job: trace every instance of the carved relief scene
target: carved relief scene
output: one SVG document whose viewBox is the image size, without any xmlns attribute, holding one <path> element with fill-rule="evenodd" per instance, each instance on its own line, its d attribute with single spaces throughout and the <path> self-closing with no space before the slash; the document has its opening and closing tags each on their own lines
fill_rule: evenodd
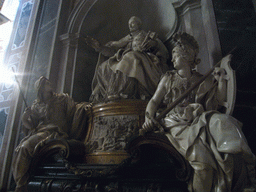
<svg viewBox="0 0 256 192">
<path fill-rule="evenodd" d="M 58 41 L 52 48 L 53 57 L 47 73 L 34 75 L 30 80 L 37 78 L 33 83 L 35 97 L 30 106 L 26 106 L 21 116 L 21 125 L 26 136 L 19 143 L 15 149 L 15 156 L 12 164 L 15 192 L 24 191 L 109 191 L 164 191 L 243 192 L 256 191 L 255 170 L 255 156 L 243 132 L 242 122 L 232 115 L 235 107 L 237 87 L 236 73 L 231 66 L 237 48 L 223 55 L 212 1 L 148 0 L 82 0 L 73 2 L 73 8 L 62 22 L 63 31 L 56 32 Z M 31 99 L 32 95 L 29 87 L 27 92 Z M 58 61 L 57 65 L 52 61 Z"/>
</svg>

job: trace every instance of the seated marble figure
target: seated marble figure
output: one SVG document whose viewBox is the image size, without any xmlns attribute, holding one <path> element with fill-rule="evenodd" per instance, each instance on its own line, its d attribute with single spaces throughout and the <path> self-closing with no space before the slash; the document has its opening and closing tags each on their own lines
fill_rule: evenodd
<svg viewBox="0 0 256 192">
<path fill-rule="evenodd" d="M 216 67 L 214 72 L 202 83 L 196 88 L 181 102 L 168 112 L 166 116 L 159 122 L 164 130 L 164 133 L 175 148 L 189 163 L 194 171 L 193 175 L 189 181 L 188 186 L 189 191 L 212 192 L 247 191 L 255 191 L 254 185 L 255 183 L 255 157 L 248 145 L 246 139 L 241 130 L 241 123 L 237 120 L 229 115 L 218 112 L 218 110 L 226 99 L 227 95 L 227 81 L 225 78 L 225 69 Z M 177 33 L 172 37 L 176 44 L 172 51 L 172 59 L 175 70 L 169 71 L 163 76 L 159 84 L 155 93 L 147 105 L 146 112 L 145 121 L 140 132 L 144 134 L 149 131 L 157 131 L 159 126 L 156 120 L 160 104 L 163 103 L 169 105 L 203 76 L 193 69 L 199 61 L 197 57 L 199 50 L 198 44 L 194 38 L 186 33 Z"/>
<path fill-rule="evenodd" d="M 151 98 L 156 88 L 160 78 L 163 73 L 168 68 L 166 63 L 168 56 L 168 51 L 155 32 L 149 32 L 147 33 L 141 29 L 142 21 L 137 17 L 134 16 L 129 19 L 129 23 L 130 34 L 119 40 L 109 42 L 105 45 L 101 45 L 98 41 L 90 37 L 86 37 L 87 44 L 94 48 L 98 52 L 100 52 L 98 63 L 96 67 L 94 78 L 92 84 L 92 94 L 90 98 L 90 102 L 97 103 L 99 102 L 120 99 L 141 99 L 143 100 Z M 106 55 L 107 60 L 104 60 Z"/>
<path fill-rule="evenodd" d="M 52 139 L 74 139 L 79 140 L 83 130 L 77 125 L 82 122 L 78 119 L 80 110 L 85 108 L 90 105 L 86 102 L 82 103 L 75 103 L 71 97 L 67 94 L 61 93 L 59 94 L 54 92 L 52 86 L 51 82 L 46 78 L 42 76 L 35 83 L 35 88 L 37 91 L 37 99 L 33 103 L 31 107 L 26 108 L 24 114 L 23 112 L 22 120 L 25 136 L 17 147 L 15 151 L 15 156 L 12 164 L 13 174 L 14 179 L 16 183 L 16 187 L 15 192 L 26 192 L 29 179 L 29 171 L 32 160 L 34 157 L 37 150 L 44 145 L 44 143 Z M 84 116 L 80 119 L 86 119 Z"/>
</svg>

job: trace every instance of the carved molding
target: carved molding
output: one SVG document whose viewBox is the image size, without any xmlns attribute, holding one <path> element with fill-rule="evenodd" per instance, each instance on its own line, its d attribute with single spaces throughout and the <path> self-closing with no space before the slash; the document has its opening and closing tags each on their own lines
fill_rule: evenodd
<svg viewBox="0 0 256 192">
<path fill-rule="evenodd" d="M 194 9 L 197 9 L 201 7 L 201 1 L 199 0 L 194 1 L 192 0 L 179 0 L 181 1 L 177 1 L 173 3 L 173 5 L 175 9 L 179 14 L 179 16 L 185 15 L 188 11 L 190 11 Z"/>
<path fill-rule="evenodd" d="M 60 40 L 62 43 L 64 47 L 70 47 L 68 46 L 72 47 L 77 48 L 78 44 L 78 41 L 80 37 L 79 33 L 73 33 L 75 34 L 68 33 L 66 34 L 64 34 L 60 36 Z"/>
<path fill-rule="evenodd" d="M 83 143 L 75 140 L 55 139 L 51 139 L 53 140 L 44 140 L 37 145 L 34 151 L 34 154 L 31 162 L 30 169 L 30 173 L 33 175 L 39 164 L 46 163 L 44 162 L 48 160 L 48 158 L 54 155 L 59 155 L 62 160 L 65 160 L 80 161 L 82 162 L 85 154 L 85 147 Z M 79 158 L 80 159 L 75 159 L 75 158 Z"/>
</svg>

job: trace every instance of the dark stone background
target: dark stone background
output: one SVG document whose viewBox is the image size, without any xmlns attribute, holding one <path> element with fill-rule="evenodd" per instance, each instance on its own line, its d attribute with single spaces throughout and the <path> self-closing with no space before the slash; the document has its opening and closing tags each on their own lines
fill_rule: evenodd
<svg viewBox="0 0 256 192">
<path fill-rule="evenodd" d="M 231 64 L 232 68 L 236 70 L 237 88 L 237 93 L 235 107 L 233 114 L 234 117 L 243 123 L 243 131 L 254 154 L 256 154 L 256 145 L 255 141 L 256 133 L 256 50 L 256 18 L 254 6 L 251 0 L 213 0 L 214 7 L 220 39 L 223 57 L 236 47 L 235 51 L 233 53 L 233 58 Z"/>
</svg>

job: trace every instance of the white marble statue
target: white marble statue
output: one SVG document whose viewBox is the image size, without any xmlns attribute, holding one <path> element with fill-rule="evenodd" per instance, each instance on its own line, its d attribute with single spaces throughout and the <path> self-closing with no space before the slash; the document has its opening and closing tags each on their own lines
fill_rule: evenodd
<svg viewBox="0 0 256 192">
<path fill-rule="evenodd" d="M 190 164 L 194 171 L 188 185 L 189 191 L 200 192 L 207 192 L 254 191 L 253 187 L 255 176 L 255 157 L 248 145 L 245 137 L 242 132 L 242 124 L 237 120 L 229 115 L 218 112 L 222 103 L 226 100 L 227 90 L 227 81 L 225 78 L 225 70 L 221 68 L 215 68 L 213 75 L 211 75 L 188 95 L 184 100 L 177 105 L 161 120 L 164 127 L 164 133 L 168 138 L 171 143 L 177 150 Z M 172 59 L 175 70 L 169 71 L 163 76 L 159 84 L 155 93 L 147 105 L 146 112 L 145 122 L 142 127 L 141 134 L 148 131 L 156 130 L 155 121 L 161 103 L 169 105 L 177 98 L 202 77 L 202 75 L 193 70 L 199 61 L 197 58 L 199 48 L 197 43 L 193 37 L 186 33 L 176 33 L 173 38 L 176 44 L 172 51 Z"/>
<path fill-rule="evenodd" d="M 92 85 L 92 93 L 90 101 L 95 103 L 104 101 L 120 99 L 143 99 L 143 100 L 151 98 L 154 93 L 160 78 L 163 73 L 167 68 L 166 61 L 168 57 L 168 51 L 164 45 L 154 32 L 148 32 L 148 33 L 141 29 L 142 21 L 137 17 L 134 16 L 129 19 L 129 23 L 130 34 L 119 40 L 109 42 L 105 45 L 101 45 L 97 40 L 89 37 L 86 38 L 87 44 L 94 48 L 96 51 L 101 53 L 96 67 L 95 74 Z M 107 61 L 103 56 L 103 55 L 107 57 Z"/>
</svg>

